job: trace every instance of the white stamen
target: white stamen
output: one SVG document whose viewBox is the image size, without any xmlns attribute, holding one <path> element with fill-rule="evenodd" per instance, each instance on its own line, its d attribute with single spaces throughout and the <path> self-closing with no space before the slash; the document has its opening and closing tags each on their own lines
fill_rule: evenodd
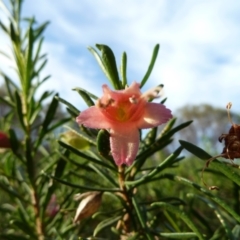
<svg viewBox="0 0 240 240">
<path fill-rule="evenodd" d="M 156 98 L 158 98 L 163 94 L 159 94 L 161 91 L 162 93 L 163 86 L 159 86 L 152 88 L 147 91 L 143 94 L 143 97 L 147 99 L 148 100 Z"/>
<path fill-rule="evenodd" d="M 138 103 L 138 99 L 133 95 L 133 96 L 129 98 L 129 101 L 134 104 L 137 104 Z"/>
</svg>

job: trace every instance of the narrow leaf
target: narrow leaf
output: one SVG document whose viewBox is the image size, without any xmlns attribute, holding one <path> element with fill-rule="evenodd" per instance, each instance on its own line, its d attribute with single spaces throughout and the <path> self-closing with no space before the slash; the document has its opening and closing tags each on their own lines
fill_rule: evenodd
<svg viewBox="0 0 240 240">
<path fill-rule="evenodd" d="M 84 91 L 83 91 L 78 88 L 74 89 L 78 92 L 88 106 L 89 107 L 93 106 L 94 105 L 95 105 L 93 101 L 89 95 Z"/>
<path fill-rule="evenodd" d="M 82 88 L 78 87 L 76 88 L 71 89 L 74 91 L 80 91 L 85 93 L 91 98 L 97 100 L 98 98 L 98 97 L 86 90 Z"/>
<path fill-rule="evenodd" d="M 156 168 L 146 175 L 145 175 L 141 178 L 137 180 L 128 182 L 125 182 L 125 184 L 129 185 L 133 185 L 135 187 L 141 184 L 143 184 L 151 179 L 157 174 L 163 170 L 171 164 L 180 154 L 183 148 L 181 147 L 180 147 L 176 150 L 168 157 L 156 167 Z"/>
<path fill-rule="evenodd" d="M 111 217 L 102 221 L 98 224 L 94 230 L 93 236 L 95 236 L 93 237 L 97 236 L 98 233 L 105 228 L 106 228 L 112 225 L 122 218 L 122 216 L 113 216 L 115 217 Z"/>
<path fill-rule="evenodd" d="M 33 46 L 34 42 L 33 35 L 33 30 L 31 26 L 30 26 L 28 34 L 28 47 L 26 59 L 27 64 L 26 66 L 25 81 L 23 86 L 24 88 L 24 92 L 27 97 L 28 95 L 30 90 L 31 82 L 31 77 L 33 70 L 33 64 L 32 66 L 33 60 L 32 62 Z"/>
<path fill-rule="evenodd" d="M 59 95 L 57 93 L 53 98 L 51 103 L 50 104 L 48 109 L 44 120 L 42 125 L 43 131 L 47 130 L 49 126 L 52 121 L 57 110 L 58 105 L 58 101 L 56 97 Z"/>
<path fill-rule="evenodd" d="M 102 55 L 102 60 L 106 70 L 107 71 L 109 80 L 115 89 L 121 89 L 118 73 L 117 68 L 115 57 L 113 51 L 106 45 L 100 44 L 96 44 L 96 47 L 101 51 Z"/>
<path fill-rule="evenodd" d="M 174 206 L 170 204 L 163 202 L 156 202 L 150 205 L 153 207 L 155 207 L 157 206 L 171 212 L 171 213 L 175 214 L 181 218 L 188 226 L 191 230 L 195 232 L 199 239 L 204 240 L 204 238 L 201 233 L 196 226 L 193 221 L 189 218 L 185 212 Z"/>
<path fill-rule="evenodd" d="M 141 88 L 142 88 L 148 79 L 153 69 L 155 62 L 157 58 L 158 53 L 160 45 L 158 43 L 154 48 L 151 60 L 147 71 L 144 77 L 141 82 Z"/>
<path fill-rule="evenodd" d="M 106 164 L 106 163 L 91 157 L 83 153 L 77 149 L 61 141 L 58 141 L 61 146 L 65 148 L 79 156 L 94 163 L 110 169 L 116 171 L 118 170 L 114 168 L 108 164 Z"/>
<path fill-rule="evenodd" d="M 163 173 L 162 178 L 167 178 L 177 182 L 179 182 L 185 185 L 192 187 L 197 190 L 203 193 L 209 197 L 213 200 L 229 213 L 231 215 L 235 218 L 235 220 L 239 222 L 240 224 L 240 216 L 230 207 L 228 203 L 225 202 L 210 191 L 204 188 L 203 188 L 195 183 L 185 178 L 171 174 L 164 174 Z"/>
<path fill-rule="evenodd" d="M 18 92 L 16 90 L 15 95 L 16 105 L 17 109 L 17 113 L 19 121 L 23 129 L 26 130 L 26 127 L 24 122 L 25 116 L 24 116 L 22 107 L 23 103 L 22 104 L 21 98 Z"/>
<path fill-rule="evenodd" d="M 232 169 L 231 164 L 230 166 L 225 163 L 222 163 L 216 160 L 212 162 L 211 163 L 211 167 L 216 170 L 220 171 L 222 173 L 234 182 L 239 186 L 240 186 L 240 175 Z M 201 159 L 206 160 L 210 159 L 212 156 L 200 148 L 188 142 L 181 140 L 179 142 L 183 147 L 196 156 Z"/>
<path fill-rule="evenodd" d="M 69 182 L 55 177 L 47 174 L 46 173 L 42 173 L 48 177 L 53 179 L 60 183 L 61 183 L 70 187 L 84 190 L 91 191 L 110 192 L 121 192 L 121 190 L 117 188 L 112 188 L 96 187 L 89 187 L 85 185 L 83 186 L 84 185 L 80 185 L 74 184 Z"/>
<path fill-rule="evenodd" d="M 68 109 L 73 113 L 77 115 L 75 116 L 78 116 L 80 112 L 80 110 L 79 110 L 72 105 L 72 104 L 65 100 L 61 98 L 56 95 L 55 98 L 60 102 L 66 105 L 67 107 L 68 105 Z"/>
<path fill-rule="evenodd" d="M 126 72 L 127 66 L 127 55 L 125 51 L 122 56 L 121 72 L 122 80 L 122 85 L 124 89 L 127 84 L 127 76 Z"/>
</svg>

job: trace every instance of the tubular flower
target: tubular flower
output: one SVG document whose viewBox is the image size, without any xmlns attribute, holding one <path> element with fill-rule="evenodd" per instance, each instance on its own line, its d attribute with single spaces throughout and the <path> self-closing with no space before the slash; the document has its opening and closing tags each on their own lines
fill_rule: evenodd
<svg viewBox="0 0 240 240">
<path fill-rule="evenodd" d="M 8 136 L 7 137 L 6 133 L 0 131 L 0 148 L 11 148 L 10 142 Z"/>
<path fill-rule="evenodd" d="M 119 166 L 123 164 L 131 165 L 137 154 L 140 140 L 139 133 L 139 129 L 143 129 L 155 127 L 168 121 L 172 116 L 171 111 L 161 104 L 149 102 L 149 100 L 157 97 L 161 88 L 157 87 L 142 94 L 140 90 L 140 84 L 133 82 L 130 86 L 123 90 L 112 91 L 107 85 L 103 85 L 103 97 L 97 100 L 96 105 L 89 108 L 81 113 L 76 119 L 77 123 L 90 128 L 105 129 L 109 131 L 110 135 L 110 142 L 111 152 L 116 164 Z"/>
</svg>

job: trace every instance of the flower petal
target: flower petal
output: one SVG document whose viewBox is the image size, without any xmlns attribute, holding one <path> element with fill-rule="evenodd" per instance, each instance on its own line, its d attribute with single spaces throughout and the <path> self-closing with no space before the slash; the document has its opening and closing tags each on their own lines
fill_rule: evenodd
<svg viewBox="0 0 240 240">
<path fill-rule="evenodd" d="M 141 129 L 146 128 L 150 128 L 155 127 L 166 122 L 170 119 L 172 118 L 172 116 L 171 111 L 164 106 L 164 105 L 156 103 L 147 103 L 145 109 L 145 111 L 141 119 L 140 118 L 137 124 L 137 127 Z"/>
<path fill-rule="evenodd" d="M 78 124 L 82 124 L 87 127 L 91 128 L 104 129 L 108 129 L 111 127 L 111 123 L 105 117 L 101 111 L 101 109 L 95 106 L 93 106 L 89 108 L 80 113 L 76 120 Z"/>
<path fill-rule="evenodd" d="M 110 130 L 110 139 L 111 151 L 116 164 L 119 166 L 123 164 L 130 166 L 135 159 L 136 157 L 139 145 L 139 132 L 135 124 L 130 126 L 130 124 L 122 124 Z"/>
</svg>

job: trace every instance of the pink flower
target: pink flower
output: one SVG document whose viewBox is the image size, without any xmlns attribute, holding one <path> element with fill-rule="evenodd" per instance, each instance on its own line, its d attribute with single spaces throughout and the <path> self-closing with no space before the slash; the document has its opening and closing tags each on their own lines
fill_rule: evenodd
<svg viewBox="0 0 240 240">
<path fill-rule="evenodd" d="M 0 148 L 11 148 L 10 142 L 8 136 L 7 137 L 6 133 L 2 132 L 0 132 Z"/>
<path fill-rule="evenodd" d="M 95 106 L 93 106 L 82 112 L 80 114 L 76 119 L 77 123 L 90 128 L 105 129 L 109 130 L 110 134 L 110 142 L 111 152 L 116 164 L 119 166 L 123 164 L 131 165 L 137 154 L 140 140 L 139 133 L 139 129 L 143 129 L 155 127 L 166 122 L 171 118 L 172 118 L 171 111 L 161 104 L 149 102 L 147 101 L 150 99 L 156 98 L 160 90 L 158 87 L 143 94 L 140 91 L 140 84 L 133 82 L 129 87 L 123 90 L 112 91 L 107 85 L 103 85 L 103 97 L 97 101 Z"/>
</svg>

